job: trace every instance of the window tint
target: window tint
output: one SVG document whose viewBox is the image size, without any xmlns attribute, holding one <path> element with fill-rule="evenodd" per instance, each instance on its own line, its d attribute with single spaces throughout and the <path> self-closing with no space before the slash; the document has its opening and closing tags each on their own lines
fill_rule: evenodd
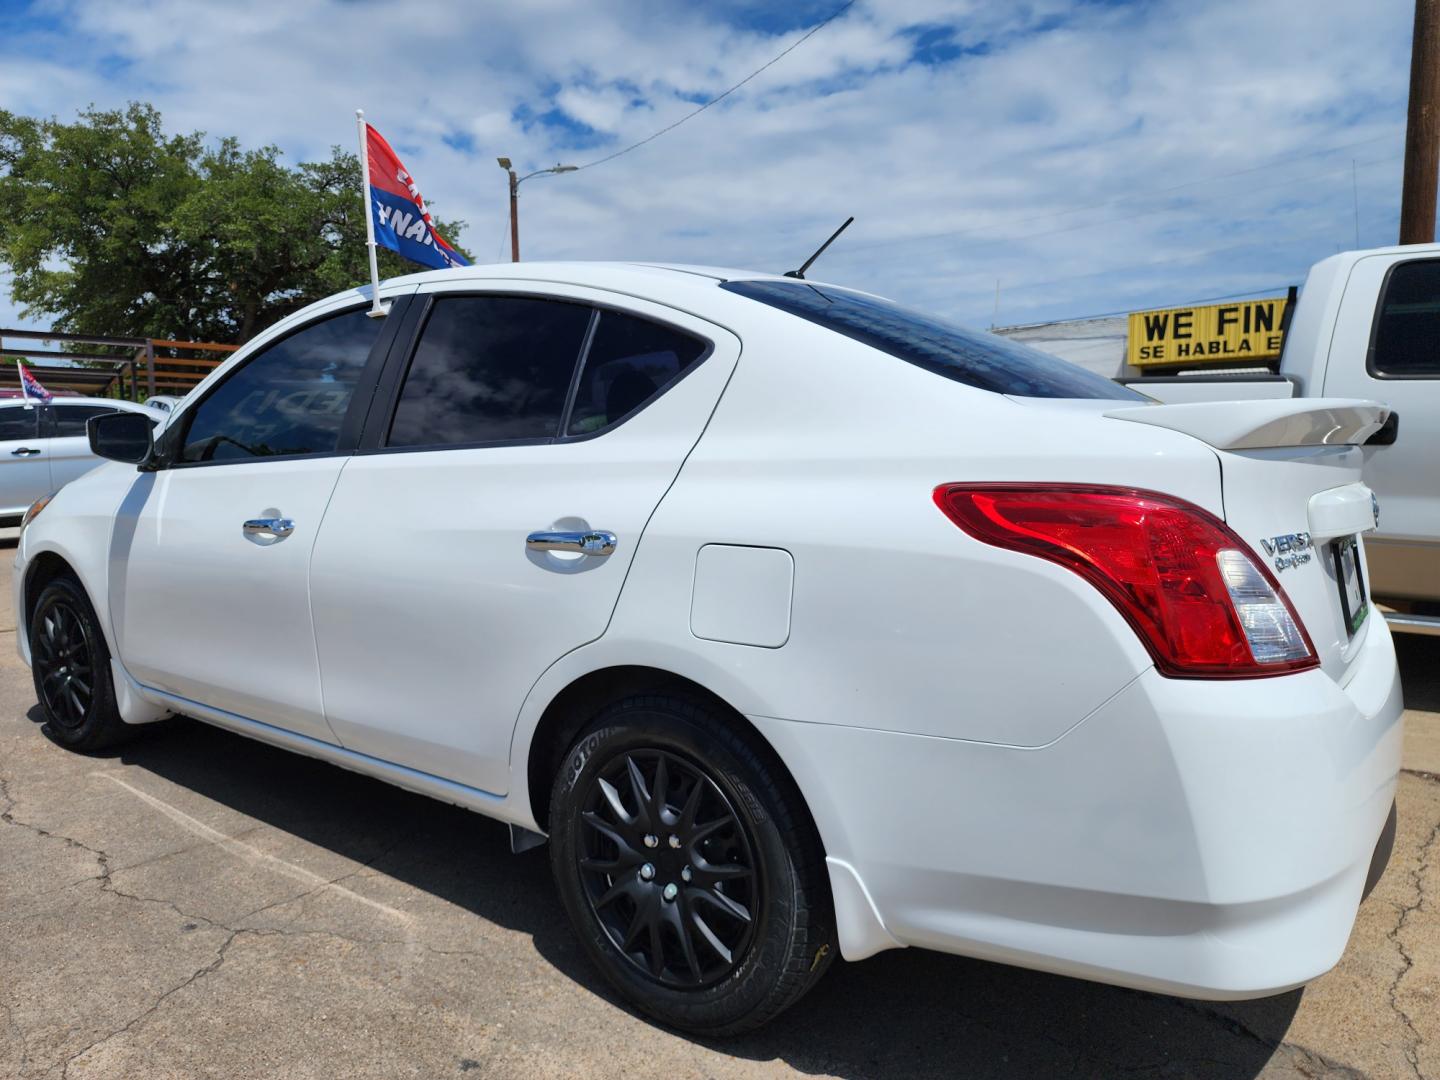
<svg viewBox="0 0 1440 1080">
<path fill-rule="evenodd" d="M 53 417 L 53 436 L 58 437 L 82 437 L 86 435 L 86 423 L 89 418 L 121 411 L 107 406 L 85 405 L 52 405 Z"/>
<path fill-rule="evenodd" d="M 614 423 L 643 405 L 699 359 L 707 347 L 703 342 L 682 332 L 636 317 L 611 311 L 602 311 L 579 381 L 567 434 L 574 435 L 592 432 Z"/>
<path fill-rule="evenodd" d="M 451 445 L 557 437 L 564 404 L 592 313 L 587 306 L 533 298 L 460 296 L 436 298 L 407 373 L 388 440 L 390 446 Z"/>
<path fill-rule="evenodd" d="M 193 410 L 180 457 L 185 462 L 239 460 L 270 456 L 321 453 L 335 451 L 344 415 L 383 320 L 369 318 L 362 310 L 329 318 L 291 335 L 254 355 Z"/>
<path fill-rule="evenodd" d="M 1028 397 L 1148 400 L 1145 396 L 1104 377 L 1039 350 L 993 334 L 970 330 L 871 296 L 832 287 L 799 282 L 743 281 L 724 283 L 721 288 L 746 296 L 823 326 L 946 378 L 992 392 Z"/>
<path fill-rule="evenodd" d="M 1389 272 L 1380 305 L 1370 359 L 1370 369 L 1373 374 L 1399 378 L 1440 377 L 1440 260 L 1399 263 Z"/>
<path fill-rule="evenodd" d="M 0 408 L 0 440 L 31 439 L 35 438 L 37 433 L 37 411 L 34 407 L 27 409 L 19 405 Z"/>
</svg>

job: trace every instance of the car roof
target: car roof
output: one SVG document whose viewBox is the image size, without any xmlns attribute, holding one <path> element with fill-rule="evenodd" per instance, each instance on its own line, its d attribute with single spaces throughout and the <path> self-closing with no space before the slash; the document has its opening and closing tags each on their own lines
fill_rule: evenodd
<svg viewBox="0 0 1440 1080">
<path fill-rule="evenodd" d="M 412 284 L 420 286 L 461 281 L 537 281 L 591 287 L 663 299 L 665 295 L 693 294 L 697 291 L 712 292 L 717 284 L 738 280 L 784 280 L 783 275 L 739 269 L 692 264 L 672 264 L 653 262 L 551 261 L 485 264 L 417 273 L 387 280 L 381 286 Z"/>
</svg>

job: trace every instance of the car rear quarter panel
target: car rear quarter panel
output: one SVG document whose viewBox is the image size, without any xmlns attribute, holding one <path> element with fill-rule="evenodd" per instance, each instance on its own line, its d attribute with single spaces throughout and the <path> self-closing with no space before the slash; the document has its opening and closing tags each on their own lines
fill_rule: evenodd
<svg viewBox="0 0 1440 1080">
<path fill-rule="evenodd" d="M 932 490 L 945 482 L 1017 480 L 1125 484 L 1167 491 L 1220 513 L 1219 471 L 1213 453 L 1185 435 L 1102 420 L 1086 409 L 1027 407 L 950 381 L 824 330 L 777 314 L 748 328 L 741 360 L 709 427 L 651 520 L 607 635 L 593 647 L 696 678 L 746 714 L 963 739 L 1016 747 L 1038 747 L 1053 742 L 1151 665 L 1150 657 L 1121 616 L 1083 579 L 1053 564 L 983 545 L 960 531 L 933 505 Z M 779 648 L 701 640 L 692 633 L 690 615 L 698 553 L 708 543 L 785 549 L 794 560 L 790 634 Z"/>
</svg>

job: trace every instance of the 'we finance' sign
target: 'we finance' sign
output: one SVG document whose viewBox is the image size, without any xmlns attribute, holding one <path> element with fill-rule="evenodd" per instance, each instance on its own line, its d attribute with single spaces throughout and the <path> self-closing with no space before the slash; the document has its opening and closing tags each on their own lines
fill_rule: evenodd
<svg viewBox="0 0 1440 1080">
<path fill-rule="evenodd" d="M 1264 361 L 1279 357 L 1282 341 L 1282 318 L 1287 298 L 1280 297 L 1253 301 L 1137 312 L 1129 315 L 1128 338 L 1128 363 L 1140 367 L 1163 365 Z"/>
</svg>

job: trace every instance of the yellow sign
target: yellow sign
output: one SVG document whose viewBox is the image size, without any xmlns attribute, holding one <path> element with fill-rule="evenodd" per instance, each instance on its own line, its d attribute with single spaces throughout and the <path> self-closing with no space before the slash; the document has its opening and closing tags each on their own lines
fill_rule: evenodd
<svg viewBox="0 0 1440 1080">
<path fill-rule="evenodd" d="M 1163 365 L 1264 361 L 1278 357 L 1281 347 L 1281 321 L 1286 303 L 1285 297 L 1221 304 L 1130 313 L 1128 331 L 1128 363 L 1140 367 Z"/>
</svg>

